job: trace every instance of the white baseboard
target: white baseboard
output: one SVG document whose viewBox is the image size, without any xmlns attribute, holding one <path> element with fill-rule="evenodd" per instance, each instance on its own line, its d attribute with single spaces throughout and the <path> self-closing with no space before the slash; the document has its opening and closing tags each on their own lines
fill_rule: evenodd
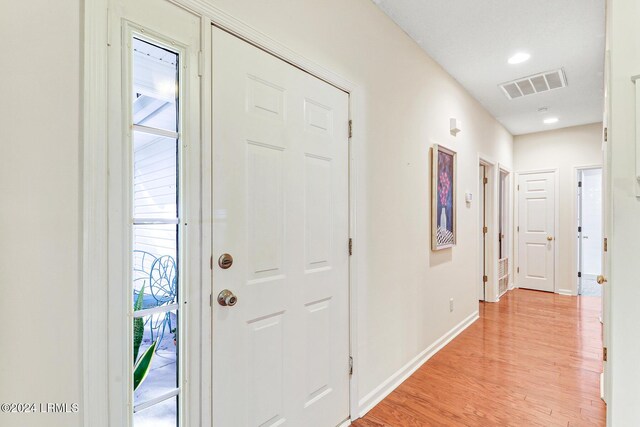
<svg viewBox="0 0 640 427">
<path fill-rule="evenodd" d="M 379 403 L 402 383 L 427 361 L 447 344 L 479 318 L 479 313 L 477 310 L 437 340 L 391 376 L 359 401 L 359 413 L 357 417 L 352 416 L 352 420 L 363 416 Z"/>
<path fill-rule="evenodd" d="M 557 293 L 561 295 L 573 296 L 576 294 L 570 289 L 558 289 Z"/>
<path fill-rule="evenodd" d="M 352 423 L 350 418 L 349 418 L 337 426 L 338 427 L 346 427 L 351 425 Z"/>
</svg>

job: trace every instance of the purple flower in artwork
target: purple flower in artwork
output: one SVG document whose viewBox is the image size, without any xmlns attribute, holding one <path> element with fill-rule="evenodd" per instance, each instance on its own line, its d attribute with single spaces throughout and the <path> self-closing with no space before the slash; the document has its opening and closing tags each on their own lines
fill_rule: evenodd
<svg viewBox="0 0 640 427">
<path fill-rule="evenodd" d="M 441 205 L 445 206 L 447 202 L 449 192 L 451 188 L 451 182 L 448 175 L 445 171 L 441 171 L 439 177 L 438 188 L 438 192 L 440 200 Z"/>
</svg>

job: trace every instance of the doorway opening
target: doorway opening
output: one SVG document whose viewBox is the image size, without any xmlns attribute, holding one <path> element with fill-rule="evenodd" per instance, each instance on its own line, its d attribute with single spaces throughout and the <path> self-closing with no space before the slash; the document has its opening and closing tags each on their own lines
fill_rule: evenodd
<svg viewBox="0 0 640 427">
<path fill-rule="evenodd" d="M 479 167 L 479 191 L 478 195 L 479 213 L 479 223 L 480 227 L 479 240 L 479 245 L 480 249 L 479 254 L 480 271 L 479 284 L 479 293 L 478 297 L 480 301 L 486 301 L 487 267 L 487 220 L 487 202 L 488 166 L 480 162 Z"/>
<path fill-rule="evenodd" d="M 509 286 L 510 276 L 509 244 L 510 236 L 509 208 L 510 204 L 509 189 L 509 172 L 501 169 L 500 172 L 499 186 L 498 190 L 499 194 L 499 198 L 498 239 L 498 291 L 500 296 L 507 292 Z"/>
<path fill-rule="evenodd" d="M 578 279 L 578 294 L 582 296 L 601 296 L 602 291 L 601 286 L 597 284 L 596 277 L 602 270 L 602 240 L 603 236 L 602 201 L 602 168 L 597 167 L 577 169 L 577 236 L 578 242 L 577 247 Z"/>
</svg>

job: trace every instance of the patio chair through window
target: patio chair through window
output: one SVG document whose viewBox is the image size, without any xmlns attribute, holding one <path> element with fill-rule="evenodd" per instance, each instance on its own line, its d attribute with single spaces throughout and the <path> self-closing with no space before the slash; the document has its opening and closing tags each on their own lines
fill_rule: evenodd
<svg viewBox="0 0 640 427">
<path fill-rule="evenodd" d="M 133 262 L 134 266 L 133 270 L 134 290 L 133 301 L 136 301 L 140 290 L 144 287 L 142 310 L 177 303 L 177 265 L 175 260 L 172 256 L 164 255 L 158 257 L 148 252 L 135 250 Z M 166 331 L 172 332 L 172 312 L 151 314 L 145 318 L 145 330 L 148 326 L 150 343 L 157 339 L 161 343 Z"/>
</svg>

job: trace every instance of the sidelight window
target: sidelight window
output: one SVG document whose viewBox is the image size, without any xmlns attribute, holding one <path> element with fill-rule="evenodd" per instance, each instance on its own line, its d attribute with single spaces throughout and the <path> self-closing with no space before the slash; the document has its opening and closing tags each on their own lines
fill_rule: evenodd
<svg viewBox="0 0 640 427">
<path fill-rule="evenodd" d="M 131 189 L 132 244 L 130 250 L 132 273 L 130 306 L 132 315 L 131 344 L 133 351 L 131 362 L 133 382 L 132 397 L 133 423 L 134 427 L 174 427 L 178 425 L 181 398 L 181 381 L 180 358 L 184 344 L 181 335 L 183 313 L 180 306 L 181 296 L 181 250 L 182 246 L 180 176 L 181 170 L 180 135 L 179 61 L 181 54 L 140 36 L 134 36 L 131 40 L 132 69 L 131 84 L 131 113 L 130 117 L 132 170 Z"/>
</svg>

